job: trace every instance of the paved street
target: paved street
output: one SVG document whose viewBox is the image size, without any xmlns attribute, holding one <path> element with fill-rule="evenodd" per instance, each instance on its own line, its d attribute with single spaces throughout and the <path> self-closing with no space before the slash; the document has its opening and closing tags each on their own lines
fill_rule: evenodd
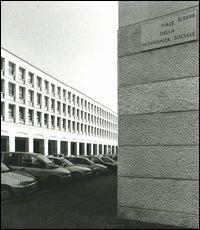
<svg viewBox="0 0 200 230">
<path fill-rule="evenodd" d="M 117 175 L 109 175 L 109 176 L 94 178 L 91 180 L 83 181 L 76 183 L 66 185 L 58 188 L 46 189 L 41 189 L 38 193 L 24 197 L 20 197 L 1 202 L 1 226 L 5 229 L 30 229 L 47 228 L 51 229 L 55 228 L 62 229 L 83 229 L 87 228 L 92 229 L 121 229 L 125 228 L 146 229 L 155 228 L 159 229 L 163 228 L 159 226 L 136 223 L 132 225 L 127 222 L 117 220 L 116 216 L 117 190 Z"/>
</svg>

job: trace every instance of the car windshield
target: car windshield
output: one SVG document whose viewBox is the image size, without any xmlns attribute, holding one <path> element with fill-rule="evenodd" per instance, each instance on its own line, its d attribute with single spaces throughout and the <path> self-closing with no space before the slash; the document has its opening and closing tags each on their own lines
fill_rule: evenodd
<svg viewBox="0 0 200 230">
<path fill-rule="evenodd" d="M 47 156 L 40 155 L 39 158 L 43 160 L 45 163 L 50 164 L 54 164 L 51 160 L 46 157 Z"/>
<path fill-rule="evenodd" d="M 105 162 L 109 163 L 113 163 L 114 161 L 108 157 L 102 157 L 102 160 Z"/>
<path fill-rule="evenodd" d="M 13 171 L 11 169 L 1 162 L 1 173 L 9 172 Z"/>
<path fill-rule="evenodd" d="M 62 165 L 65 166 L 71 166 L 75 165 L 66 159 L 62 159 L 59 161 L 62 161 Z"/>
</svg>

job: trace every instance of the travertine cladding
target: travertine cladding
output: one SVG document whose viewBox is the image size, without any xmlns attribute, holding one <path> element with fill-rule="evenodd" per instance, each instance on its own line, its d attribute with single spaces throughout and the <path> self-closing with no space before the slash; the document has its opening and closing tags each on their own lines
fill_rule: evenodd
<svg viewBox="0 0 200 230">
<path fill-rule="evenodd" d="M 129 206 L 134 208 L 138 208 L 160 210 L 178 212 L 188 213 L 193 214 L 198 214 L 199 210 L 198 206 L 199 202 L 198 203 L 199 195 L 199 185 L 198 181 L 190 180 L 184 180 L 162 179 L 130 178 L 124 177 L 119 177 L 118 184 L 119 182 L 120 190 L 118 205 Z"/>
<path fill-rule="evenodd" d="M 199 146 L 120 146 L 118 151 L 119 159 L 120 165 L 119 163 L 118 174 L 119 176 L 128 177 L 135 177 L 158 178 L 163 178 L 186 179 L 199 179 Z"/>
<path fill-rule="evenodd" d="M 169 19 L 174 16 L 180 16 L 198 11 L 198 7 L 184 8 L 199 4 L 195 2 L 174 2 L 170 1 L 161 3 L 153 1 L 147 2 L 145 8 L 150 10 L 142 15 L 151 20 L 139 22 L 138 17 L 131 21 L 136 13 L 131 16 L 130 9 L 134 9 L 135 3 L 130 1 L 125 3 L 120 2 L 120 12 L 119 25 L 130 22 L 127 26 L 120 28 L 118 32 L 118 85 L 119 141 L 118 192 L 118 217 L 133 220 L 179 226 L 189 228 L 198 228 L 199 222 L 198 208 L 199 202 L 199 145 L 199 105 L 198 101 L 199 93 L 199 41 L 194 41 L 141 52 L 141 25 L 165 18 Z M 197 25 L 197 38 L 199 38 L 199 29 Z M 152 19 L 152 16 L 163 16 Z M 128 10 L 127 5 L 132 5 Z M 197 12 L 197 24 L 199 16 Z"/>
<path fill-rule="evenodd" d="M 118 55 L 119 57 L 127 55 L 134 54 L 141 52 L 141 25 L 145 23 L 151 23 L 152 20 L 148 20 L 148 21 L 138 23 L 128 26 L 121 28 L 120 29 L 118 32 Z M 198 7 L 194 7 L 189 9 L 187 9 L 179 12 L 173 13 L 175 14 L 170 14 L 171 17 L 176 16 L 178 17 L 184 15 L 186 13 L 190 14 L 194 12 L 198 12 Z M 165 16 L 153 19 L 154 21 L 162 19 L 169 18 L 169 14 Z M 199 37 L 199 28 L 197 24 L 197 37 Z M 198 18 L 199 16 L 197 13 L 197 21 L 198 23 Z M 157 49 L 155 49 L 154 52 L 157 52 Z M 146 51 L 149 52 L 153 52 L 153 50 L 151 51 Z"/>
<path fill-rule="evenodd" d="M 198 5 L 200 3 L 197 1 L 134 1 L 134 5 L 131 1 L 125 1 L 121 3 L 121 1 L 119 1 L 119 19 L 120 17 L 119 23 L 119 27 L 127 26 L 127 25 L 148 19 L 160 16 L 174 12 Z"/>
<path fill-rule="evenodd" d="M 151 18 L 152 18 L 164 15 L 170 13 L 186 9 L 187 8 L 194 7 L 192 6 L 196 6 L 200 3 L 197 1 L 149 1 L 149 14 Z"/>
<path fill-rule="evenodd" d="M 199 108 L 199 77 L 194 77 L 192 78 L 188 78 L 175 80 L 144 84 L 139 85 L 135 85 L 124 87 L 119 88 L 118 95 L 119 93 L 118 99 L 119 103 L 118 114 L 121 115 L 125 114 L 127 115 L 136 114 L 151 113 L 162 112 L 177 111 L 194 110 Z"/>
<path fill-rule="evenodd" d="M 199 120 L 199 111 L 188 111 L 186 112 L 160 113 L 156 114 L 135 115 L 127 116 L 119 116 L 119 146 L 126 145 L 179 145 L 195 145 L 199 143 L 199 134 L 198 130 Z"/>
<path fill-rule="evenodd" d="M 165 81 L 175 79 L 197 76 L 199 75 L 198 61 L 199 53 L 199 42 L 198 41 L 167 47 L 162 49 L 152 50 L 148 52 L 144 52 L 133 55 L 129 55 L 124 57 L 121 57 L 119 61 L 119 77 L 118 82 L 119 86 L 123 86 L 135 84 L 142 84 L 152 82 L 161 81 Z"/>
<path fill-rule="evenodd" d="M 179 213 L 174 212 L 170 211 L 170 212 L 162 210 L 155 210 L 149 209 L 151 210 L 146 209 L 136 208 L 132 207 L 118 206 L 118 216 L 119 216 L 124 219 L 130 219 L 132 220 L 145 222 L 152 223 L 158 223 L 167 225 L 171 225 L 173 226 L 171 229 L 177 229 L 172 225 L 180 226 L 187 228 L 190 226 L 190 228 L 198 228 L 199 216 L 198 214 Z"/>
</svg>

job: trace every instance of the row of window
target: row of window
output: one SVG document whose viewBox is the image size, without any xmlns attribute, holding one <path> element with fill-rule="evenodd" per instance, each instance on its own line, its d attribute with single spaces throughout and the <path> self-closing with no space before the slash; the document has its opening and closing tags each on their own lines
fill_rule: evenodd
<svg viewBox="0 0 200 230">
<path fill-rule="evenodd" d="M 72 103 L 77 106 L 86 109 L 107 119 L 117 122 L 117 118 L 115 116 L 93 104 L 73 94 L 65 89 L 61 89 L 61 87 L 57 86 L 54 84 L 46 80 L 43 81 L 42 77 L 36 76 L 31 72 L 28 71 L 27 80 L 28 85 L 37 89 L 43 92 L 52 96 L 57 96 L 57 98 L 62 100 L 66 102 L 67 101 L 70 103 Z M 9 61 L 8 64 L 8 72 L 10 76 L 14 79 L 15 79 L 16 75 L 16 64 L 13 63 Z M 25 84 L 26 78 L 26 71 L 23 67 L 19 67 L 19 71 L 18 78 L 20 82 Z M 5 72 L 5 59 L 1 57 L 1 72 L 4 76 Z"/>
<path fill-rule="evenodd" d="M 43 126 L 44 128 L 48 128 L 62 130 L 72 132 L 76 132 L 80 134 L 84 134 L 102 137 L 105 138 L 113 139 L 117 139 L 117 134 L 104 129 L 99 128 L 70 120 L 68 120 L 64 118 L 58 117 L 37 111 L 35 111 L 36 113 L 32 109 L 28 109 L 28 124 L 40 127 L 42 127 L 42 117 L 43 119 Z M 14 122 L 16 122 L 16 106 L 12 104 L 9 104 L 8 107 L 9 117 L 9 121 Z M 19 121 L 21 124 L 25 124 L 25 107 L 23 107 L 19 106 Z M 4 104 L 5 103 L 1 102 L 1 116 L 4 121 L 5 111 Z M 34 118 L 35 115 L 35 120 Z"/>
<path fill-rule="evenodd" d="M 117 125 L 91 114 L 75 108 L 69 105 L 67 105 L 58 101 L 55 101 L 55 99 L 49 99 L 48 97 L 44 96 L 44 105 L 43 109 L 48 112 L 50 112 L 76 119 L 91 123 L 97 125 L 102 125 L 100 126 L 106 127 L 110 129 L 117 130 Z M 36 98 L 36 104 L 34 104 L 34 98 L 33 94 L 34 92 L 30 90 L 28 90 L 28 105 L 31 106 L 41 109 L 42 109 L 42 94 L 37 93 Z M 25 104 L 25 88 L 20 86 L 19 87 L 19 102 Z M 16 99 L 15 94 L 13 94 L 13 90 L 12 83 L 9 83 L 9 99 L 13 101 Z"/>
</svg>

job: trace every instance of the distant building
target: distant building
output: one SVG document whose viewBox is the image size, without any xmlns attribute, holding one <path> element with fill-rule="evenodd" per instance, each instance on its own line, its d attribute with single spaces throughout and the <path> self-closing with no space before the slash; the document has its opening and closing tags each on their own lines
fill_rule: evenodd
<svg viewBox="0 0 200 230">
<path fill-rule="evenodd" d="M 58 80 L 3 48 L 1 48 L 1 151 L 26 151 L 40 153 L 46 155 L 55 155 L 59 154 L 72 155 L 83 155 L 111 153 L 116 153 L 118 125 L 118 121 L 117 114 L 84 94 Z"/>
</svg>

